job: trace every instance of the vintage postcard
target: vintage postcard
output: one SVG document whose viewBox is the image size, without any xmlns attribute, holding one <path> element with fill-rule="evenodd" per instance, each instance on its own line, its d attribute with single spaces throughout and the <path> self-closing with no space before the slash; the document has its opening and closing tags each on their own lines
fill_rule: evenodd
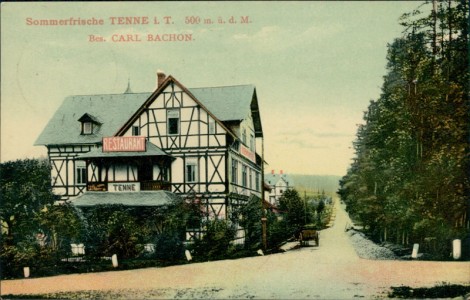
<svg viewBox="0 0 470 300">
<path fill-rule="evenodd" d="M 2 260 L 1 297 L 104 298 L 197 298 L 330 299 L 388 297 L 392 287 L 422 288 L 445 284 L 459 285 L 458 297 L 470 294 L 469 238 L 468 181 L 465 134 L 465 83 L 468 61 L 468 32 L 462 26 L 469 6 L 461 1 L 176 1 L 112 2 L 2 2 L 1 7 L 1 110 Z"/>
</svg>

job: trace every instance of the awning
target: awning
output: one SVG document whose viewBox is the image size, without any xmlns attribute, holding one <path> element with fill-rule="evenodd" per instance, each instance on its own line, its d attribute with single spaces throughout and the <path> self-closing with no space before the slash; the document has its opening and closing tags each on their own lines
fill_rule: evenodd
<svg viewBox="0 0 470 300">
<path fill-rule="evenodd" d="M 115 192 L 94 192 L 88 191 L 71 201 L 71 204 L 78 207 L 90 207 L 98 205 L 121 205 L 131 207 L 155 207 L 168 205 L 178 198 L 178 196 L 172 192 L 163 190 L 157 191 L 124 192 L 113 193 Z"/>
</svg>

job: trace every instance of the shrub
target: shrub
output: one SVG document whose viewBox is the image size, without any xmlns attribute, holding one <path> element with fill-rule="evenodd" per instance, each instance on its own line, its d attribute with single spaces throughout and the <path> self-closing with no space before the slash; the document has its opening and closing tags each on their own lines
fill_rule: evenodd
<svg viewBox="0 0 470 300">
<path fill-rule="evenodd" d="M 205 231 L 202 237 L 195 240 L 193 244 L 190 247 L 194 255 L 194 260 L 199 261 L 208 261 L 226 258 L 232 255 L 236 248 L 232 244 L 232 240 L 234 239 L 236 230 L 228 221 L 216 219 L 217 220 L 210 220 L 205 223 Z"/>
<path fill-rule="evenodd" d="M 130 258 L 135 257 L 142 251 L 141 240 L 141 229 L 137 224 L 135 218 L 129 212 L 127 208 L 117 205 L 101 205 L 88 209 L 86 216 L 88 224 L 88 234 L 86 244 L 91 255 L 96 256 L 103 256 L 101 255 L 111 256 L 114 254 L 121 258 Z"/>
<path fill-rule="evenodd" d="M 164 232 L 158 236 L 155 241 L 155 258 L 166 263 L 176 262 L 184 258 L 184 254 L 185 248 L 182 240 L 177 233 L 171 232 Z"/>
</svg>

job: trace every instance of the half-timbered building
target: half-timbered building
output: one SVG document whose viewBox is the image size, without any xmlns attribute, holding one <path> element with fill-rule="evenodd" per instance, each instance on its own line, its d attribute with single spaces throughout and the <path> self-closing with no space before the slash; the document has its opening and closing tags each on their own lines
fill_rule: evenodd
<svg viewBox="0 0 470 300">
<path fill-rule="evenodd" d="M 52 185 L 54 192 L 66 200 L 78 205 L 99 199 L 103 202 L 116 203 L 125 202 L 122 192 L 129 194 L 135 204 L 139 197 L 137 193 L 141 193 L 147 204 L 151 205 L 149 193 L 155 192 L 155 199 L 164 191 L 187 197 L 192 197 L 203 203 L 207 214 L 213 218 L 227 218 L 233 208 L 244 204 L 251 195 L 261 197 L 261 157 L 256 154 L 256 140 L 263 137 L 256 88 L 252 85 L 244 85 L 188 89 L 173 77 L 157 73 L 157 89 L 151 93 L 132 93 L 129 87 L 124 94 L 84 95 L 67 97 L 38 138 L 35 144 L 46 146 L 51 164 Z"/>
</svg>

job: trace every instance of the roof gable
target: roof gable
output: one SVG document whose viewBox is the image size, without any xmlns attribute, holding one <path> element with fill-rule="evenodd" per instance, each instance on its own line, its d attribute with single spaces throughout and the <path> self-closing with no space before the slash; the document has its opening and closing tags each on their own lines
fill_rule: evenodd
<svg viewBox="0 0 470 300">
<path fill-rule="evenodd" d="M 139 117 L 140 115 L 144 113 L 146 109 L 150 107 L 151 105 L 166 88 L 171 85 L 175 85 L 181 89 L 185 93 L 212 117 L 221 126 L 231 135 L 235 138 L 236 137 L 229 128 L 226 127 L 222 122 L 211 110 L 206 107 L 204 103 L 194 96 L 191 91 L 184 86 L 178 81 L 173 77 L 170 74 L 161 84 L 154 93 L 151 94 L 145 102 L 132 116 L 117 132 L 115 135 L 117 136 L 125 134 L 125 133 Z"/>
<path fill-rule="evenodd" d="M 293 180 L 286 174 L 273 174 L 269 173 L 271 174 L 265 174 L 265 183 L 266 181 L 269 185 L 274 186 L 278 185 L 279 182 L 282 181 L 288 186 L 291 187 L 294 185 Z"/>
<path fill-rule="evenodd" d="M 91 122 L 97 124 L 101 124 L 96 117 L 93 116 L 87 113 L 86 112 L 83 116 L 78 119 L 79 122 Z"/>
</svg>

